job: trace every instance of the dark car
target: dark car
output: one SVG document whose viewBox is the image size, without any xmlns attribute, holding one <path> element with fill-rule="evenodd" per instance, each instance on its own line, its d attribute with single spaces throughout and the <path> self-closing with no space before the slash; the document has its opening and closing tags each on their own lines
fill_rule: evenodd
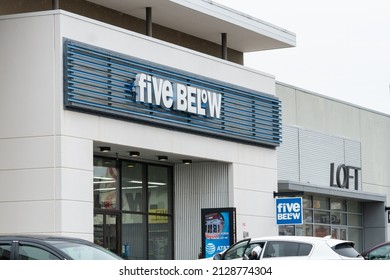
<svg viewBox="0 0 390 280">
<path fill-rule="evenodd" d="M 376 245 L 371 248 L 367 250 L 360 254 L 367 260 L 390 260 L 390 241 L 387 242 L 381 243 L 377 245 Z"/>
<path fill-rule="evenodd" d="M 119 256 L 104 248 L 91 242 L 77 238 L 55 236 L 31 235 L 1 236 L 0 234 L 0 260 L 122 260 Z"/>
</svg>

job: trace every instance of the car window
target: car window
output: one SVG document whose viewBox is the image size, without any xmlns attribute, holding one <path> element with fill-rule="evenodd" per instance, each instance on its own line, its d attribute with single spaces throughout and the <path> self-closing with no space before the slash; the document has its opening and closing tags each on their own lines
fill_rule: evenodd
<svg viewBox="0 0 390 280">
<path fill-rule="evenodd" d="M 265 251 L 262 258 L 282 257 L 301 256 L 307 256 L 309 255 L 311 251 L 313 246 L 311 244 L 298 242 L 275 241 L 269 241 L 266 246 Z"/>
<path fill-rule="evenodd" d="M 384 246 L 377 248 L 371 251 L 368 255 L 368 259 L 371 260 L 390 260 L 390 245 L 384 245 Z"/>
<path fill-rule="evenodd" d="M 11 245 L 9 244 L 0 244 L 0 260 L 10 260 L 11 252 Z"/>
<path fill-rule="evenodd" d="M 38 247 L 30 245 L 25 245 L 19 244 L 19 259 L 22 260 L 59 260 L 60 258 L 48 251 Z"/>
<path fill-rule="evenodd" d="M 223 259 L 226 260 L 234 259 L 243 258 L 244 254 L 249 242 L 249 240 L 245 240 L 234 245 L 227 250 L 224 255 Z"/>
<path fill-rule="evenodd" d="M 344 242 L 337 245 L 332 248 L 336 253 L 342 256 L 347 257 L 355 258 L 360 257 L 360 255 L 356 250 L 354 247 L 353 243 L 348 242 Z"/>
<path fill-rule="evenodd" d="M 249 258 L 250 254 L 252 253 L 252 249 L 256 247 L 256 246 L 260 246 L 263 250 L 265 242 L 253 242 L 255 243 L 250 243 L 247 247 L 245 251 L 245 255 Z"/>
<path fill-rule="evenodd" d="M 71 243 L 63 242 L 64 243 L 52 244 L 57 248 L 68 255 L 75 260 L 116 260 L 121 259 L 120 257 L 110 251 L 103 248 L 99 246 L 94 246 L 86 244 Z"/>
</svg>

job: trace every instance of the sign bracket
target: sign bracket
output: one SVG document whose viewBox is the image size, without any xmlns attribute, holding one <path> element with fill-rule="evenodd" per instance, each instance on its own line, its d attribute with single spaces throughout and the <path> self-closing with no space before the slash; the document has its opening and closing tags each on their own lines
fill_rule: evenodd
<svg viewBox="0 0 390 280">
<path fill-rule="evenodd" d="M 304 195 L 304 191 L 299 191 L 283 192 L 275 192 L 274 190 L 273 195 L 274 198 L 277 197 L 283 196 L 286 197 L 299 196 Z"/>
</svg>

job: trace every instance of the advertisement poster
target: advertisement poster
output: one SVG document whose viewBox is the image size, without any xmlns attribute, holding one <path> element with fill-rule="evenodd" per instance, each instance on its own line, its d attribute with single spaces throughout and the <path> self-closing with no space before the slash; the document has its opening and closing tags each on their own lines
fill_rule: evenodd
<svg viewBox="0 0 390 280">
<path fill-rule="evenodd" d="M 205 209 L 201 209 L 202 221 L 202 257 L 207 258 L 213 257 L 214 255 L 223 251 L 231 245 L 236 242 L 236 223 L 235 208 L 209 208 Z"/>
</svg>

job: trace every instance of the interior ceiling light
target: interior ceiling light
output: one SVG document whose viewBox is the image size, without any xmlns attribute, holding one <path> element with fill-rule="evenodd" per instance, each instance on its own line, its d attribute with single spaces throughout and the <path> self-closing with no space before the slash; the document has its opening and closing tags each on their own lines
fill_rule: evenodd
<svg viewBox="0 0 390 280">
<path fill-rule="evenodd" d="M 140 156 L 140 152 L 136 151 L 130 151 L 129 153 L 131 157 L 136 157 Z"/>
<path fill-rule="evenodd" d="M 101 152 L 108 152 L 112 149 L 110 147 L 106 146 L 101 146 L 100 149 Z"/>
<path fill-rule="evenodd" d="M 167 161 L 168 159 L 168 157 L 166 156 L 158 156 L 158 160 L 161 161 Z"/>
<path fill-rule="evenodd" d="M 192 163 L 192 160 L 186 159 L 185 159 L 181 162 L 184 162 L 182 163 L 188 165 Z"/>
</svg>

